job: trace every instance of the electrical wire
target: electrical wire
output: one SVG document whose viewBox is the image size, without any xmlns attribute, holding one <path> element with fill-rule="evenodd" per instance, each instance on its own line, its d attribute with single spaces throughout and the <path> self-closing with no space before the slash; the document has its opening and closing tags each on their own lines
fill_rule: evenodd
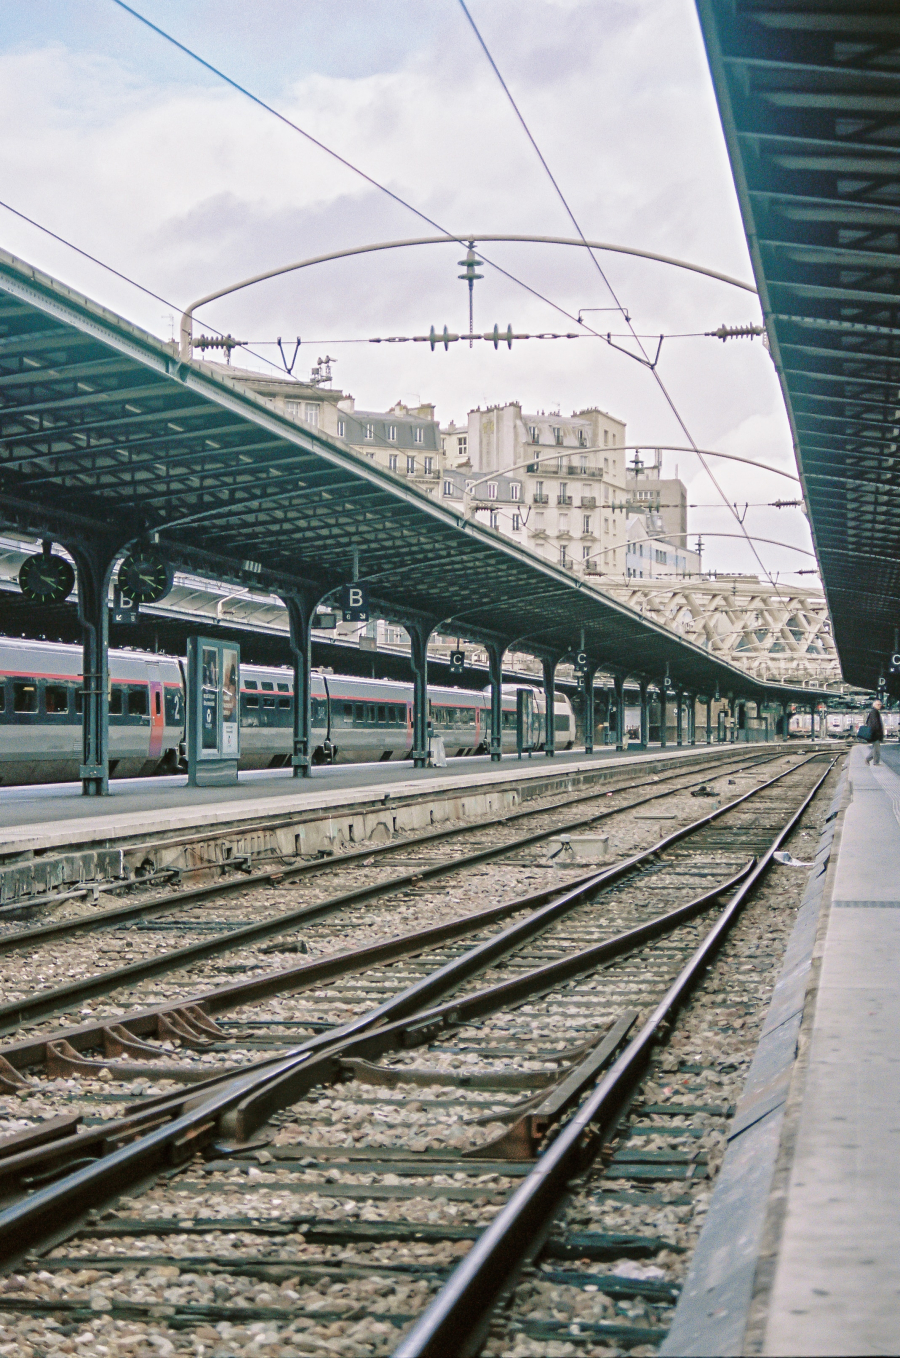
<svg viewBox="0 0 900 1358">
<path fill-rule="evenodd" d="M 116 5 L 212 74 L 296 133 L 357 176 L 426 223 L 467 249 L 468 241 L 445 227 L 307 131 L 260 97 L 218 68 L 142 14 L 123 0 L 111 0 Z M 598 331 L 546 296 L 519 277 L 484 255 L 482 262 L 560 314 L 580 325 L 593 336 L 604 340 L 613 347 L 612 339 Z"/>
<path fill-rule="evenodd" d="M 99 267 L 150 297 L 177 312 L 183 309 L 177 304 L 155 292 L 75 244 L 9 204 L 0 200 L 0 207 L 9 212 Z M 280 372 L 280 366 L 265 356 L 247 348 L 247 352 L 269 366 L 273 367 Z M 223 332 L 210 325 L 211 330 L 224 338 Z"/>
<path fill-rule="evenodd" d="M 587 244 L 587 240 L 560 186 L 552 172 L 493 57 L 464 0 L 457 0 L 487 60 L 499 82 L 525 134 L 547 175 L 566 213 L 586 248 L 599 274 L 655 380 L 660 391 L 679 425 L 724 503 L 728 505 L 762 571 L 777 592 L 777 586 L 745 530 L 738 514 L 730 505 L 726 495 L 687 427 L 672 397 L 658 373 L 655 362 L 651 362 L 625 308 L 618 297 L 599 260 Z"/>
</svg>

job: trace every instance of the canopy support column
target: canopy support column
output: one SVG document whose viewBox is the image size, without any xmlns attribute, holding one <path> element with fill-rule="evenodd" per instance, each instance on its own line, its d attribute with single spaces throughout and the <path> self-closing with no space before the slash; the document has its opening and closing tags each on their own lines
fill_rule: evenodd
<svg viewBox="0 0 900 1358">
<path fill-rule="evenodd" d="M 712 698 L 708 697 L 706 701 L 706 741 L 707 745 L 712 744 Z"/>
<path fill-rule="evenodd" d="M 620 752 L 626 748 L 625 718 L 625 694 L 624 689 L 625 681 L 624 676 L 614 675 L 615 706 L 616 714 L 616 747 Z"/>
<path fill-rule="evenodd" d="M 502 754 L 502 661 L 507 647 L 502 643 L 490 643 L 487 647 L 489 666 L 491 693 L 491 726 L 489 747 L 491 762 L 500 762 Z"/>
<path fill-rule="evenodd" d="M 687 701 L 686 713 L 687 721 L 687 735 L 689 746 L 696 746 L 696 695 L 690 693 L 686 695 Z"/>
<path fill-rule="evenodd" d="M 544 748 L 546 757 L 555 757 L 555 674 L 558 662 L 557 657 L 543 659 L 542 663 L 545 706 L 545 733 Z"/>
<path fill-rule="evenodd" d="M 108 723 L 109 689 L 108 649 L 109 643 L 109 588 L 115 563 L 121 547 L 101 538 L 99 542 L 83 543 L 71 549 L 76 565 L 78 588 L 78 614 L 82 629 L 83 713 L 82 717 L 83 761 L 79 771 L 83 796 L 108 796 L 109 762 Z"/>
<path fill-rule="evenodd" d="M 584 672 L 583 678 L 584 736 L 584 747 L 587 754 L 593 753 L 594 746 L 595 722 L 594 682 L 597 666 L 588 665 Z"/>
<path fill-rule="evenodd" d="M 658 686 L 660 717 L 660 748 L 667 748 L 667 694 L 665 681 L 661 681 Z"/>
<path fill-rule="evenodd" d="M 406 623 L 411 645 L 411 663 L 414 685 L 413 720 L 413 745 L 412 754 L 414 767 L 422 768 L 426 767 L 428 756 L 428 708 L 427 685 L 427 648 L 429 639 L 433 629 L 433 624 L 419 621 Z"/>
<path fill-rule="evenodd" d="M 680 747 L 684 744 L 683 716 L 684 698 L 683 691 L 679 688 L 676 692 L 676 745 Z"/>
<path fill-rule="evenodd" d="M 648 682 L 643 678 L 640 682 L 640 749 L 647 750 L 649 743 L 649 709 Z"/>
<path fill-rule="evenodd" d="M 291 763 L 293 776 L 299 778 L 311 777 L 312 751 L 311 687 L 311 628 L 316 606 L 320 596 L 318 591 L 304 591 L 284 596 L 290 627 L 290 641 L 294 662 L 293 740 Z"/>
</svg>

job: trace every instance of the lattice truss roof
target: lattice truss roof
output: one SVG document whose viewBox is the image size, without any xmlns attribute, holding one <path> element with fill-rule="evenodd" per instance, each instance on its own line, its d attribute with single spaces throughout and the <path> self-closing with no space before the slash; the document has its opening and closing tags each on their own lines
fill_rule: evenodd
<svg viewBox="0 0 900 1358">
<path fill-rule="evenodd" d="M 154 532 L 175 566 L 243 584 L 254 583 L 281 593 L 312 585 L 324 592 L 349 580 L 354 548 L 376 611 L 401 622 L 428 619 L 473 640 L 499 641 L 541 654 L 561 655 L 579 647 L 582 629 L 589 657 L 631 675 L 661 679 L 668 667 L 672 681 L 692 691 L 757 697 L 776 692 L 605 595 L 422 494 L 320 431 L 279 415 L 267 401 L 201 364 L 181 362 L 173 348 L 8 255 L 0 255 L 0 525 L 72 544 L 100 538 L 122 544 Z M 810 697 L 796 688 L 780 691 L 783 697 Z"/>
<path fill-rule="evenodd" d="M 893 0 L 698 0 L 698 7 L 774 360 L 785 392 L 816 547 L 845 679 L 873 688 L 896 650 L 900 605 L 900 10 Z"/>
<path fill-rule="evenodd" d="M 616 586 L 606 581 L 603 588 L 651 619 L 660 622 L 753 674 L 757 679 L 799 683 L 810 680 L 821 685 L 840 684 L 841 673 L 824 596 L 818 591 L 769 584 L 749 575 L 711 580 L 681 579 L 629 579 Z"/>
</svg>

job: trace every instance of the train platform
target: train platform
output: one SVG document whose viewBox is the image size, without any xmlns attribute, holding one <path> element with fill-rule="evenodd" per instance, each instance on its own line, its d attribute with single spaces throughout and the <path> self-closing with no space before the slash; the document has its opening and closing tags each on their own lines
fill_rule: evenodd
<svg viewBox="0 0 900 1358">
<path fill-rule="evenodd" d="M 666 1355 L 900 1355 L 900 1066 L 900 747 L 883 747 L 880 767 L 866 763 L 866 746 L 853 748 L 823 836 L 746 1086 L 733 1121 L 727 1151 L 673 1325 L 662 1351 Z"/>
<path fill-rule="evenodd" d="M 558 753 L 551 760 L 540 754 L 520 760 L 514 755 L 492 764 L 485 756 L 454 759 L 445 766 L 415 769 L 410 762 L 355 764 L 313 767 L 311 779 L 295 780 L 287 769 L 241 772 L 237 786 L 188 788 L 186 775 L 112 780 L 108 798 L 82 797 L 80 783 L 31 785 L 0 788 L 0 856 L 119 837 L 124 833 L 150 834 L 305 809 L 317 809 L 420 795 L 430 787 L 446 790 L 483 788 L 495 785 L 540 783 L 551 777 L 589 774 L 599 768 L 614 770 L 624 763 L 641 765 L 727 753 L 733 746 L 714 745 L 640 749 L 634 746 L 624 753 L 610 746 L 586 755 L 583 749 Z"/>
</svg>

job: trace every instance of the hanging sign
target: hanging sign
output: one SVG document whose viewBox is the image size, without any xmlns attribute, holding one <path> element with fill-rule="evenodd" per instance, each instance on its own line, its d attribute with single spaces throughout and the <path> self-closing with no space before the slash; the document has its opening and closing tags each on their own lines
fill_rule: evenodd
<svg viewBox="0 0 900 1358">
<path fill-rule="evenodd" d="M 187 736 L 189 785 L 197 786 L 236 784 L 240 751 L 240 650 L 234 643 L 194 636 L 188 639 L 187 705 Z"/>
<path fill-rule="evenodd" d="M 367 622 L 369 618 L 369 603 L 367 586 L 358 583 L 344 585 L 341 589 L 341 606 L 344 622 Z"/>
<path fill-rule="evenodd" d="M 465 666 L 465 652 L 462 650 L 454 650 L 450 652 L 449 662 L 449 666 L 451 674 L 463 674 Z"/>
<path fill-rule="evenodd" d="M 113 623 L 133 625 L 138 623 L 140 619 L 139 604 L 124 593 L 118 584 L 115 584 L 113 592 L 112 619 Z"/>
</svg>

